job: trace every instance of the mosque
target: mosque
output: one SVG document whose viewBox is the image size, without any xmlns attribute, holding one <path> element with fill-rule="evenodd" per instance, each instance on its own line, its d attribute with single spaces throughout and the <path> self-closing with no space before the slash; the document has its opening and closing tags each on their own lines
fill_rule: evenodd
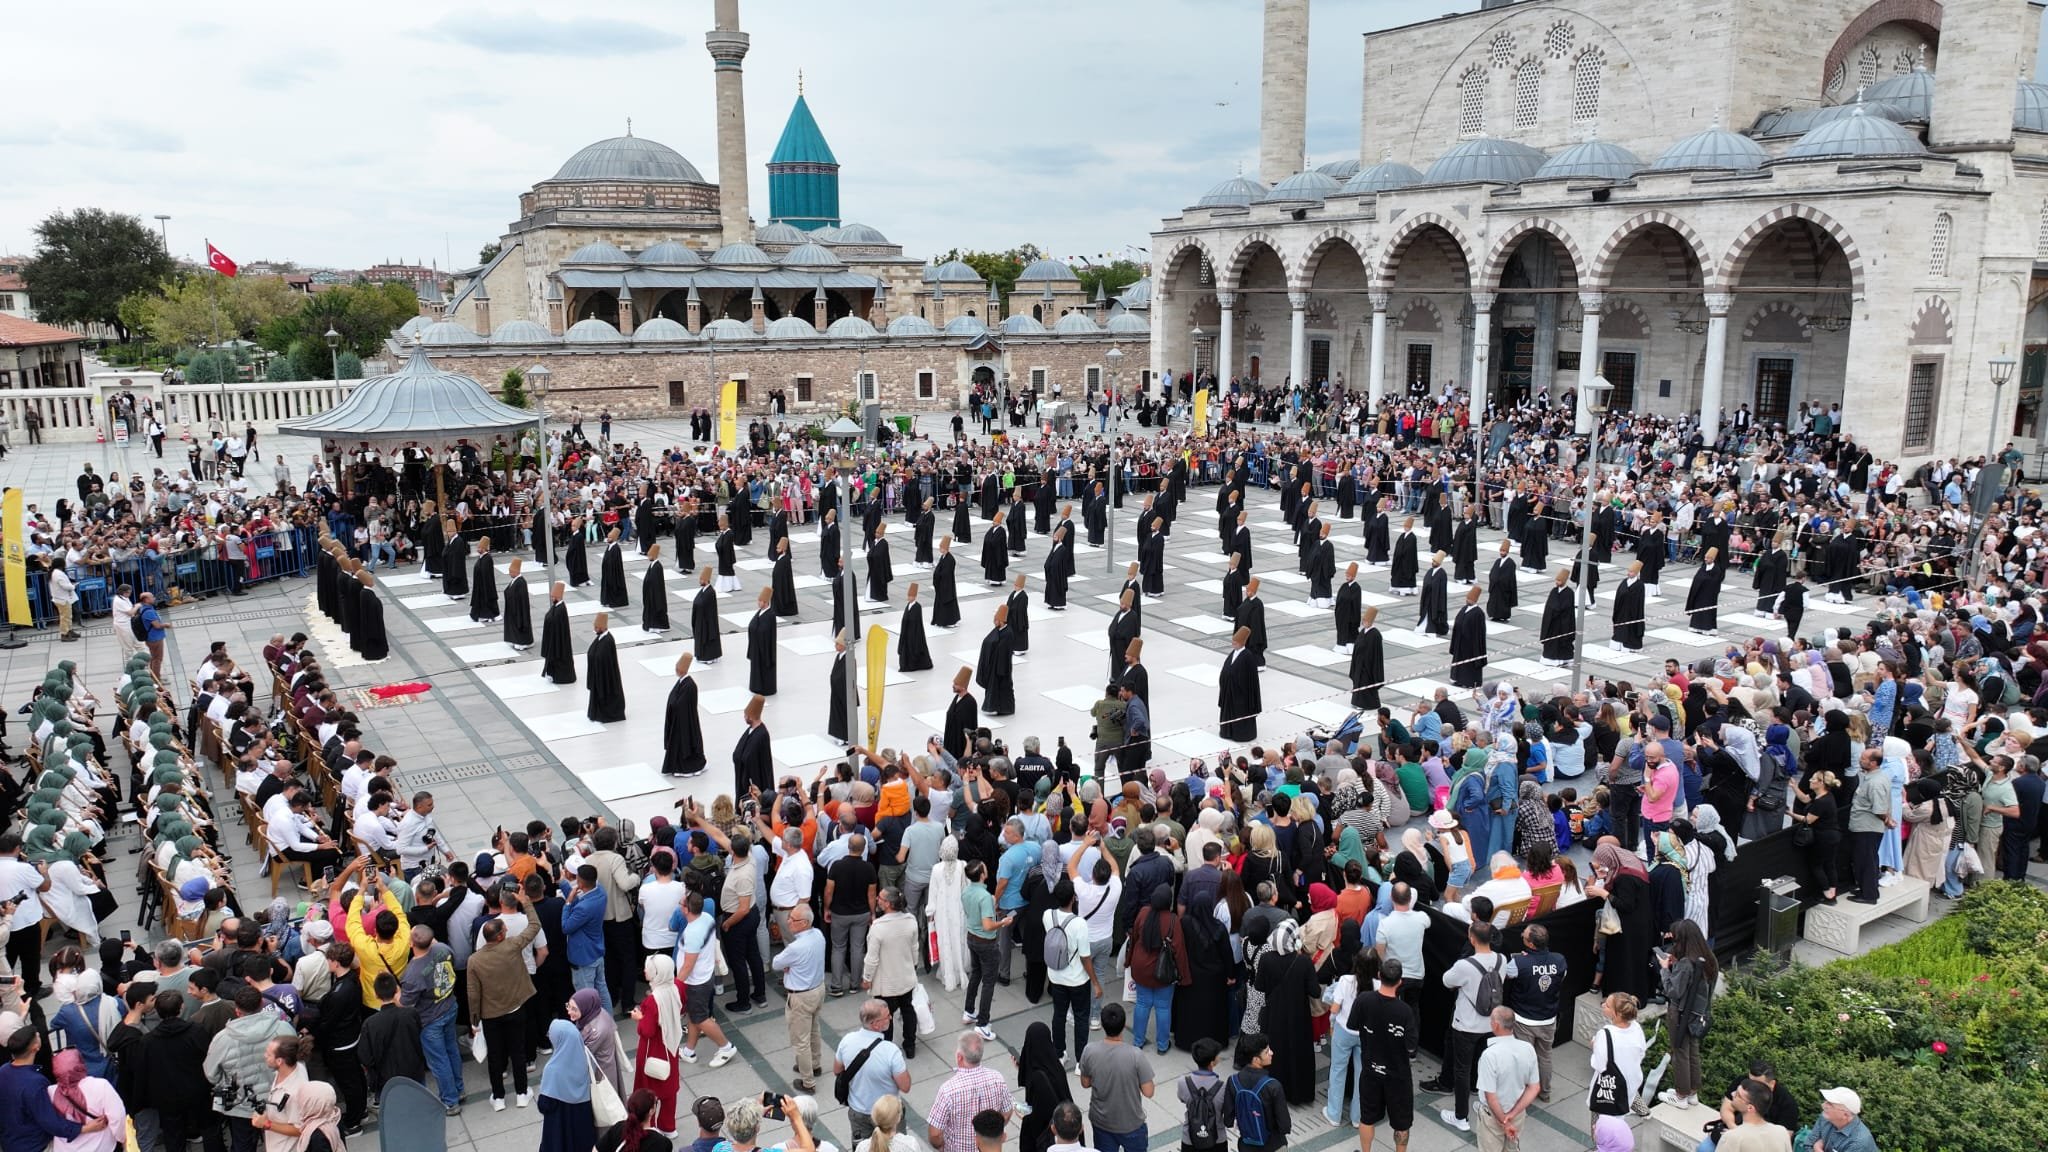
<svg viewBox="0 0 2048 1152">
<path fill-rule="evenodd" d="M 715 183 L 680 152 L 633 132 L 587 145 L 519 197 L 519 212 L 489 263 L 456 274 L 452 293 L 401 328 L 397 341 L 420 341 L 437 364 L 493 385 L 511 368 L 548 364 L 554 405 L 653 417 L 717 404 L 716 379 L 739 381 L 743 407 L 757 411 L 770 392 L 781 392 L 793 414 L 833 412 L 856 395 L 891 409 L 953 409 L 976 387 L 1004 383 L 1051 398 L 1079 399 L 1095 386 L 1148 384 L 1148 285 L 1141 281 L 1114 300 L 1088 297 L 1072 266 L 1048 257 L 1026 266 L 1007 302 L 970 265 L 909 257 L 879 229 L 842 216 L 839 164 L 801 88 L 769 162 L 769 222 L 756 228 L 750 209 L 742 63 L 749 47 L 736 0 L 717 0 L 706 45 L 713 62 L 718 152 Z"/>
<path fill-rule="evenodd" d="M 1582 371 L 1606 378 L 1612 407 L 1699 418 L 1711 434 L 1730 419 L 1785 420 L 1804 406 L 1840 406 L 1843 428 L 1881 456 L 1909 459 L 1979 455 L 1991 439 L 2032 448 L 2039 436 L 2048 324 L 2048 88 L 2031 80 L 2043 4 L 2035 0 L 1701 0 L 1673 7 L 1628 0 L 1486 0 L 1479 10 L 1364 34 L 1359 156 L 1311 166 L 1304 154 L 1309 0 L 1265 0 L 1259 174 L 1222 180 L 1153 234 L 1151 361 L 1242 380 L 1327 380 L 1377 396 L 1467 387 L 1491 400 L 1574 395 Z"/>
</svg>

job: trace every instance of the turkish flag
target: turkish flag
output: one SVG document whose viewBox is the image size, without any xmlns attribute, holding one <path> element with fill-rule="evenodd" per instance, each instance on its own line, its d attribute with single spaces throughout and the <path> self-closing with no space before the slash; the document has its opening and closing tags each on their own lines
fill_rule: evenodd
<svg viewBox="0 0 2048 1152">
<path fill-rule="evenodd" d="M 238 275 L 238 265 L 231 259 L 212 245 L 210 241 L 205 244 L 210 268 L 226 277 L 232 278 Z"/>
</svg>

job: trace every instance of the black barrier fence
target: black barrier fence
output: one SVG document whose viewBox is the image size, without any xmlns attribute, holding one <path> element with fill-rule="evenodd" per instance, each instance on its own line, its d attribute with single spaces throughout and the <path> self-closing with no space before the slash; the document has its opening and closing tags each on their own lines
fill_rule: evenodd
<svg viewBox="0 0 2048 1152">
<path fill-rule="evenodd" d="M 249 585 L 287 578 L 301 578 L 311 573 L 318 531 L 311 527 L 297 527 L 250 535 L 245 542 L 248 558 L 236 582 L 217 545 L 105 563 L 81 563 L 71 570 L 78 601 L 73 612 L 81 618 L 109 615 L 113 596 L 122 584 L 131 585 L 137 594 L 150 591 L 162 599 L 173 585 L 192 596 L 210 596 L 226 592 L 233 584 Z M 48 573 L 32 566 L 27 573 L 29 597 L 35 628 L 55 623 L 55 606 L 50 596 Z M 0 595 L 5 595 L 6 575 L 0 570 Z"/>
</svg>

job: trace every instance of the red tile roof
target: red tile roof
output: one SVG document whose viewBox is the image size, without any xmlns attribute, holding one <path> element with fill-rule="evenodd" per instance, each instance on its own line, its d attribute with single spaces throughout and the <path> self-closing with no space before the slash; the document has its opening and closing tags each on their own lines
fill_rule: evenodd
<svg viewBox="0 0 2048 1152">
<path fill-rule="evenodd" d="M 85 341 L 85 337 L 66 330 L 18 318 L 0 313 L 0 347 L 15 347 Z"/>
<path fill-rule="evenodd" d="M 0 273 L 0 291 L 26 291 L 26 284 L 24 279 L 17 274 L 5 273 Z"/>
</svg>

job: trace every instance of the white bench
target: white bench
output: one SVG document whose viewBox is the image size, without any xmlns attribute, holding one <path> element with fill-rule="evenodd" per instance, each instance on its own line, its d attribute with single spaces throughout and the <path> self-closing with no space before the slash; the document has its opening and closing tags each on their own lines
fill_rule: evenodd
<svg viewBox="0 0 2048 1152">
<path fill-rule="evenodd" d="M 1688 1109 L 1660 1102 L 1651 1107 L 1649 1115 L 1650 1121 L 1646 1128 L 1654 1127 L 1662 1147 L 1689 1152 L 1694 1152 L 1703 1138 L 1706 1124 L 1720 1117 L 1718 1111 L 1702 1103 Z"/>
<path fill-rule="evenodd" d="M 1889 915 L 1900 915 L 1918 924 L 1929 920 L 1931 887 L 1927 882 L 1900 873 L 1896 883 L 1880 887 L 1876 904 L 1859 904 L 1844 893 L 1834 905 L 1816 904 L 1806 909 L 1802 936 L 1810 943 L 1847 955 L 1859 954 L 1860 934 L 1864 927 Z"/>
</svg>

